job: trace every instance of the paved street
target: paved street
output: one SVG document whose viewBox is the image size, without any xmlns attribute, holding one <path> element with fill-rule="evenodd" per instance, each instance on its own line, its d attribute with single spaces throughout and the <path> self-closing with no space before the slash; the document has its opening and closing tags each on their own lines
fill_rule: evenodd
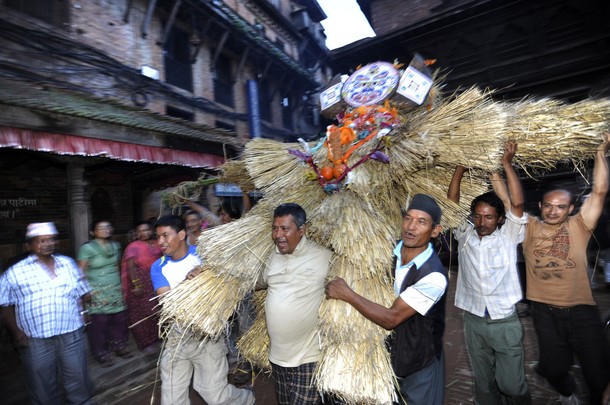
<svg viewBox="0 0 610 405">
<path fill-rule="evenodd" d="M 155 382 L 157 377 L 155 366 L 156 359 L 139 354 L 131 360 L 117 359 L 117 364 L 109 369 L 102 369 L 91 360 L 90 370 L 99 392 L 94 399 L 97 405 L 154 405 L 159 403 L 159 383 Z M 473 404 L 473 380 L 466 349 L 463 340 L 461 312 L 453 306 L 457 272 L 451 271 L 445 338 L 446 374 L 446 405 Z M 0 402 L 4 404 L 24 405 L 28 404 L 23 375 L 17 359 L 9 346 L 5 336 L 2 337 L 0 349 L 1 360 L 0 365 Z M 558 395 L 534 371 L 538 348 L 531 317 L 521 317 L 525 332 L 524 342 L 526 355 L 526 372 L 534 405 L 553 404 Z M 254 387 L 258 405 L 276 405 L 272 384 L 267 376 L 260 374 L 255 379 Z M 602 314 L 610 312 L 610 290 L 603 289 L 602 274 L 595 274 L 594 294 Z M 582 404 L 587 404 L 586 390 L 577 364 L 573 367 L 578 383 L 578 395 Z M 206 405 L 194 391 L 191 396 L 193 405 Z M 519 304 L 519 311 L 526 309 L 525 304 Z"/>
</svg>

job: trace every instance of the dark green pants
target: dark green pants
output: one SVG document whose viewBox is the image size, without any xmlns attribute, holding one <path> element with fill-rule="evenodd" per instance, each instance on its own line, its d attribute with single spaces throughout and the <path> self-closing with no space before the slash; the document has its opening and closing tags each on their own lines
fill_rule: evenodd
<svg viewBox="0 0 610 405">
<path fill-rule="evenodd" d="M 522 345 L 523 329 L 516 313 L 504 319 L 494 320 L 488 317 L 479 317 L 464 311 L 464 327 L 465 339 L 475 380 L 475 401 L 476 405 L 519 404 L 531 404 L 531 399 L 525 377 L 523 343 Z"/>
</svg>

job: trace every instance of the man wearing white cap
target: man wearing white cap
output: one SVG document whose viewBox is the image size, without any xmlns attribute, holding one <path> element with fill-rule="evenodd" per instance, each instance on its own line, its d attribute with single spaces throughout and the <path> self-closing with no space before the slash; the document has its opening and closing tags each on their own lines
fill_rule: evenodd
<svg viewBox="0 0 610 405">
<path fill-rule="evenodd" d="M 87 358 L 84 337 L 84 327 L 81 309 L 84 296 L 90 291 L 89 287 L 74 261 L 69 257 L 53 254 L 55 249 L 57 230 L 52 222 L 30 224 L 27 229 L 26 238 L 31 255 L 9 268 L 0 279 L 0 304 L 2 311 L 3 321 L 8 329 L 25 369 L 32 404 L 89 404 L 93 390 L 87 371 Z M 58 387 L 60 379 L 63 384 L 63 390 Z M 61 397 L 64 390 L 66 398 Z M 57 374 L 61 371 L 61 379 Z"/>
</svg>

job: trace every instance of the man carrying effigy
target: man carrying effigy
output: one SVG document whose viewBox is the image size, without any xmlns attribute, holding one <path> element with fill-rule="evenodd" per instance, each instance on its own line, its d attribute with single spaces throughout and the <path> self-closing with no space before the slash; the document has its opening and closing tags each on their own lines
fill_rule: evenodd
<svg viewBox="0 0 610 405">
<path fill-rule="evenodd" d="M 393 368 L 397 377 L 400 390 L 399 400 L 410 405 L 442 405 L 444 398 L 444 362 L 442 348 L 442 339 L 445 321 L 445 303 L 447 282 L 447 271 L 434 251 L 430 239 L 438 236 L 442 229 L 439 223 L 441 216 L 441 209 L 433 198 L 423 194 L 416 194 L 403 217 L 402 226 L 402 239 L 395 247 L 394 291 L 397 296 L 390 309 L 366 299 L 352 290 L 342 278 L 335 278 L 326 285 L 326 298 L 331 299 L 338 299 L 349 303 L 365 317 L 376 324 L 388 330 L 395 330 L 389 342 Z"/>
<path fill-rule="evenodd" d="M 267 289 L 265 308 L 266 320 L 270 341 L 269 360 L 271 364 L 277 397 L 279 405 L 315 405 L 320 403 L 321 399 L 316 386 L 312 383 L 315 369 L 320 357 L 320 347 L 317 333 L 318 313 L 320 304 L 324 296 L 324 285 L 332 252 L 307 239 L 305 235 L 306 227 L 306 213 L 302 207 L 294 203 L 280 204 L 273 212 L 272 238 L 276 247 L 269 257 L 268 265 L 257 284 L 258 289 Z"/>
</svg>

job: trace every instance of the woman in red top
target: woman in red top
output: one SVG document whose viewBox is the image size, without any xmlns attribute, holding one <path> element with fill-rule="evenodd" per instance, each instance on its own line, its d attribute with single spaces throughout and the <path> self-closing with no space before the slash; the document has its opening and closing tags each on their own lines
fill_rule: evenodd
<svg viewBox="0 0 610 405">
<path fill-rule="evenodd" d="M 128 308 L 128 318 L 135 341 L 139 349 L 148 354 L 154 354 L 157 350 L 156 343 L 158 339 L 158 317 L 154 309 L 158 301 L 150 299 L 155 297 L 150 275 L 150 267 L 162 254 L 153 237 L 152 229 L 149 223 L 143 221 L 135 225 L 136 240 L 128 245 L 125 250 L 122 261 L 122 285 Z"/>
</svg>

